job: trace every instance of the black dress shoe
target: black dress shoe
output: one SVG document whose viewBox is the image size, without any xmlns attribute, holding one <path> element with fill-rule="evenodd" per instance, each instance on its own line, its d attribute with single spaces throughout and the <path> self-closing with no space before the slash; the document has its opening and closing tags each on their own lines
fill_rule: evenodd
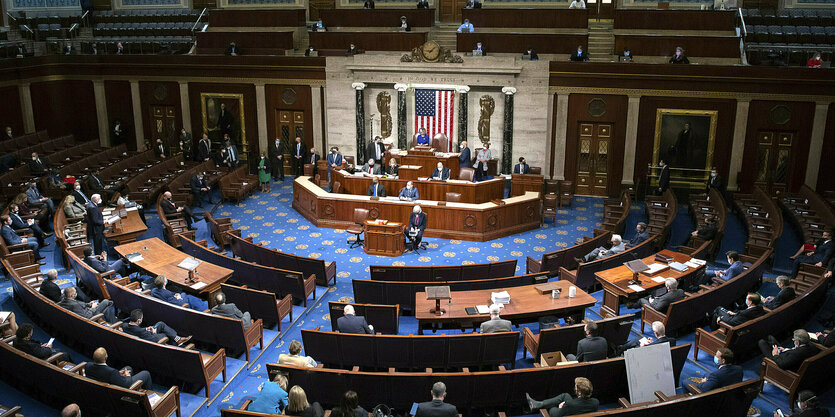
<svg viewBox="0 0 835 417">
<path fill-rule="evenodd" d="M 44 234 L 44 238 L 48 238 L 54 235 L 54 233 L 49 232 Z"/>
</svg>

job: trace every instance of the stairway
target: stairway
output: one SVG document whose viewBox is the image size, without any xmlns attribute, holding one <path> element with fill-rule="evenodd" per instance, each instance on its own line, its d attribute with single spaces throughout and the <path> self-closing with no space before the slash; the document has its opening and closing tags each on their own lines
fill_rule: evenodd
<svg viewBox="0 0 835 417">
<path fill-rule="evenodd" d="M 456 32 L 459 26 L 459 23 L 441 23 L 437 26 L 433 27 L 430 31 L 428 39 L 437 42 L 442 47 L 450 50 L 454 52 L 457 50 L 457 36 Z"/>
<path fill-rule="evenodd" d="M 589 60 L 593 62 L 612 62 L 617 60 L 614 51 L 613 19 L 590 19 L 588 29 L 589 36 L 588 45 Z"/>
</svg>

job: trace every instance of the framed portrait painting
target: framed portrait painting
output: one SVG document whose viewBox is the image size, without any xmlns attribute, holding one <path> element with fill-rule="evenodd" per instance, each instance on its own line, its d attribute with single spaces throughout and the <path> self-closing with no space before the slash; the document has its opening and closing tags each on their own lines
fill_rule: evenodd
<svg viewBox="0 0 835 417">
<path fill-rule="evenodd" d="M 217 146 L 222 146 L 226 135 L 228 135 L 232 143 L 236 145 L 241 155 L 241 160 L 245 161 L 248 150 L 244 116 L 244 94 L 228 93 L 201 93 L 201 111 L 203 131 L 208 133 L 210 140 Z"/>
<path fill-rule="evenodd" d="M 701 187 L 707 180 L 712 167 L 718 114 L 718 110 L 661 109 L 657 109 L 652 163 L 653 167 L 657 167 L 660 160 L 664 160 L 666 164 L 670 166 L 673 179 L 682 182 Z"/>
</svg>

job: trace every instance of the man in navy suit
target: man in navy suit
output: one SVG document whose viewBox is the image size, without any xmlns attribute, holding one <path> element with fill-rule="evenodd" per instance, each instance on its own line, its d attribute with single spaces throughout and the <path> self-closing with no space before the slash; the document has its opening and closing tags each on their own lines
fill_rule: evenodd
<svg viewBox="0 0 835 417">
<path fill-rule="evenodd" d="M 730 266 L 726 269 L 707 269 L 699 279 L 695 280 L 694 285 L 697 286 L 704 283 L 706 285 L 712 283 L 713 278 L 720 278 L 726 281 L 728 281 L 746 271 L 743 264 L 740 260 L 739 254 L 735 251 L 728 251 L 726 254 L 728 262 Z"/>
<path fill-rule="evenodd" d="M 49 243 L 44 241 L 45 238 L 52 236 L 52 233 L 45 233 L 33 219 L 24 220 L 19 214 L 19 206 L 13 203 L 9 205 L 9 215 L 12 220 L 11 227 L 17 231 L 27 229 L 32 232 L 37 240 L 40 247 L 49 246 Z"/>
<path fill-rule="evenodd" d="M 743 370 L 741 366 L 733 364 L 734 355 L 730 349 L 722 347 L 718 349 L 714 357 L 714 363 L 718 366 L 717 370 L 711 373 L 706 377 L 701 379 L 701 382 L 695 386 L 701 391 L 705 392 L 720 388 L 737 383 L 741 382 L 743 378 Z"/>
<path fill-rule="evenodd" d="M 802 329 L 798 329 L 793 332 L 792 340 L 794 345 L 790 348 L 779 347 L 779 343 L 773 336 L 769 335 L 767 341 L 762 339 L 758 341 L 758 345 L 765 358 L 773 360 L 781 369 L 796 372 L 804 361 L 820 352 L 818 348 L 810 344 L 810 337 L 808 332 Z"/>
<path fill-rule="evenodd" d="M 776 284 L 780 290 L 776 296 L 769 296 L 764 299 L 764 306 L 772 311 L 785 303 L 795 298 L 796 294 L 793 287 L 789 286 L 790 282 L 790 278 L 784 275 L 776 277 Z"/>
<path fill-rule="evenodd" d="M 192 309 L 199 311 L 205 311 L 208 307 L 208 303 L 192 295 L 181 293 L 176 293 L 166 288 L 168 283 L 167 278 L 163 275 L 158 275 L 154 280 L 155 287 L 151 291 L 151 296 L 169 303 L 183 307 L 187 306 Z"/>
<path fill-rule="evenodd" d="M 90 201 L 89 197 L 82 191 L 81 185 L 78 181 L 74 185 L 74 189 L 72 193 L 73 197 L 75 198 L 76 202 L 80 204 L 85 205 Z"/>
<path fill-rule="evenodd" d="M 434 169 L 430 179 L 434 180 L 440 180 L 445 181 L 449 179 L 450 174 L 450 170 L 444 166 L 442 162 L 438 162 L 435 171 Z"/>
<path fill-rule="evenodd" d="M 643 222 L 639 222 L 636 226 L 636 235 L 631 238 L 626 244 L 627 247 L 634 247 L 645 241 L 649 239 L 649 235 L 647 231 L 647 224 Z"/>
<path fill-rule="evenodd" d="M 366 319 L 361 316 L 356 316 L 354 308 L 351 304 L 344 307 L 343 316 L 337 319 L 337 326 L 340 333 L 359 334 L 374 334 L 373 326 L 367 324 Z"/>
<path fill-rule="evenodd" d="M 327 170 L 328 176 L 329 191 L 331 191 L 332 184 L 332 180 L 331 173 L 332 169 L 340 169 L 343 163 L 343 156 L 339 152 L 338 147 L 333 146 L 330 151 L 326 158 L 327 160 L 328 166 Z"/>
<path fill-rule="evenodd" d="M 141 309 L 136 309 L 130 312 L 130 320 L 122 325 L 122 329 L 126 333 L 141 339 L 157 343 L 167 336 L 169 344 L 184 345 L 190 340 L 192 336 L 178 336 L 175 330 L 170 327 L 161 320 L 152 326 L 142 327 L 144 315 Z"/>
<path fill-rule="evenodd" d="M 199 172 L 192 176 L 190 180 L 190 187 L 195 199 L 200 207 L 202 207 L 204 199 L 208 199 L 210 204 L 213 204 L 211 193 L 212 192 L 211 188 L 205 179 L 205 173 Z"/>
<path fill-rule="evenodd" d="M 99 194 L 93 194 L 90 201 L 85 207 L 87 214 L 86 216 L 87 232 L 88 239 L 92 242 L 95 253 L 100 253 L 105 251 L 104 244 L 105 244 L 104 231 L 104 222 L 103 215 L 99 207 L 101 202 L 101 198 Z"/>
<path fill-rule="evenodd" d="M 669 187 L 670 179 L 670 169 L 665 160 L 661 159 L 658 164 L 662 167 L 659 177 L 657 190 L 659 195 L 663 194 Z"/>
<path fill-rule="evenodd" d="M 85 365 L 85 375 L 90 378 L 102 382 L 119 386 L 124 388 L 128 388 L 140 379 L 143 383 L 140 388 L 150 389 L 152 384 L 150 372 L 146 371 L 142 371 L 134 375 L 132 368 L 128 366 L 118 370 L 107 365 L 107 352 L 104 347 L 99 347 L 94 351 L 93 358 L 93 363 L 89 363 Z"/>
<path fill-rule="evenodd" d="M 17 234 L 11 227 L 12 220 L 9 216 L 5 215 L 0 217 L 0 221 L 2 221 L 2 226 L 0 226 L 0 234 L 5 241 L 8 246 L 14 245 L 25 244 L 32 250 L 35 257 L 39 260 L 45 258 L 39 254 L 39 246 L 36 240 L 22 237 Z M 45 264 L 42 261 L 41 264 Z"/>
<path fill-rule="evenodd" d="M 530 174 L 530 167 L 526 162 L 525 157 L 521 157 L 518 159 L 519 163 L 515 165 L 513 170 L 513 174 Z"/>
<path fill-rule="evenodd" d="M 468 168 L 472 167 L 471 152 L 467 145 L 467 141 L 463 141 L 460 143 L 459 164 L 459 168 Z"/>
<path fill-rule="evenodd" d="M 810 251 L 803 254 L 797 254 L 794 258 L 792 277 L 796 277 L 800 264 L 803 263 L 813 264 L 816 266 L 821 267 L 827 265 L 833 254 L 832 230 L 823 231 L 823 238 L 818 240 L 816 243 L 814 251 Z"/>
<path fill-rule="evenodd" d="M 618 356 L 627 350 L 634 348 L 658 344 L 669 343 L 670 347 L 674 347 L 676 344 L 676 339 L 665 335 L 665 327 L 663 323 L 659 321 L 655 321 L 651 325 L 655 338 L 645 337 L 638 339 L 633 339 L 622 345 L 618 346 L 616 352 Z"/>
<path fill-rule="evenodd" d="M 730 326 L 736 326 L 766 314 L 763 308 L 760 295 L 752 292 L 746 296 L 746 308 L 741 310 L 734 311 L 730 311 L 720 306 L 715 309 L 710 324 L 711 329 L 715 330 L 719 328 L 719 323 L 723 322 Z"/>
<path fill-rule="evenodd" d="M 408 181 L 406 186 L 400 191 L 398 198 L 401 200 L 415 201 L 419 199 L 419 193 L 417 189 L 414 185 L 412 181 Z"/>
<path fill-rule="evenodd" d="M 54 203 L 51 199 L 43 196 L 38 190 L 36 181 L 32 181 L 29 188 L 25 192 L 27 199 L 29 205 L 37 207 L 46 206 L 49 210 L 46 216 L 51 216 L 55 212 L 55 208 Z"/>
<path fill-rule="evenodd" d="M 426 227 L 426 214 L 422 212 L 421 206 L 417 205 L 413 207 L 413 211 L 410 216 L 407 228 L 404 230 L 404 234 L 407 240 L 407 249 L 414 250 L 421 242 L 423 233 Z"/>
</svg>

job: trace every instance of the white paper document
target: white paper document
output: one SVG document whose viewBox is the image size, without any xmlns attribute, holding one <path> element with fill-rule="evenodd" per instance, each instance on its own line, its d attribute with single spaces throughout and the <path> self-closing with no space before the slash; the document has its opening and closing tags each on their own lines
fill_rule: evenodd
<svg viewBox="0 0 835 417">
<path fill-rule="evenodd" d="M 489 313 L 489 307 L 486 305 L 477 305 L 476 308 L 479 314 L 485 314 Z"/>
<path fill-rule="evenodd" d="M 662 271 L 667 268 L 667 265 L 659 263 L 655 263 L 648 265 L 649 269 L 645 271 L 643 271 L 644 274 L 651 275 L 659 272 Z"/>
<path fill-rule="evenodd" d="M 178 264 L 178 267 L 191 271 L 197 268 L 198 266 L 201 262 L 198 260 L 192 257 L 188 257 Z"/>
<path fill-rule="evenodd" d="M 199 290 L 207 286 L 207 284 L 203 282 L 197 282 L 189 287 L 195 290 Z"/>
<path fill-rule="evenodd" d="M 509 304 L 510 302 L 510 297 L 508 292 L 506 291 L 503 291 L 499 292 L 492 292 L 491 295 L 491 301 L 495 304 Z"/>
<path fill-rule="evenodd" d="M 666 278 L 662 277 L 658 276 L 660 277 L 653 277 L 651 278 L 654 282 L 661 283 L 665 282 Z"/>
<path fill-rule="evenodd" d="M 634 285 L 629 285 L 628 288 L 634 291 L 639 292 L 644 291 L 644 288 L 638 285 L 636 285 L 632 284 Z"/>
</svg>

